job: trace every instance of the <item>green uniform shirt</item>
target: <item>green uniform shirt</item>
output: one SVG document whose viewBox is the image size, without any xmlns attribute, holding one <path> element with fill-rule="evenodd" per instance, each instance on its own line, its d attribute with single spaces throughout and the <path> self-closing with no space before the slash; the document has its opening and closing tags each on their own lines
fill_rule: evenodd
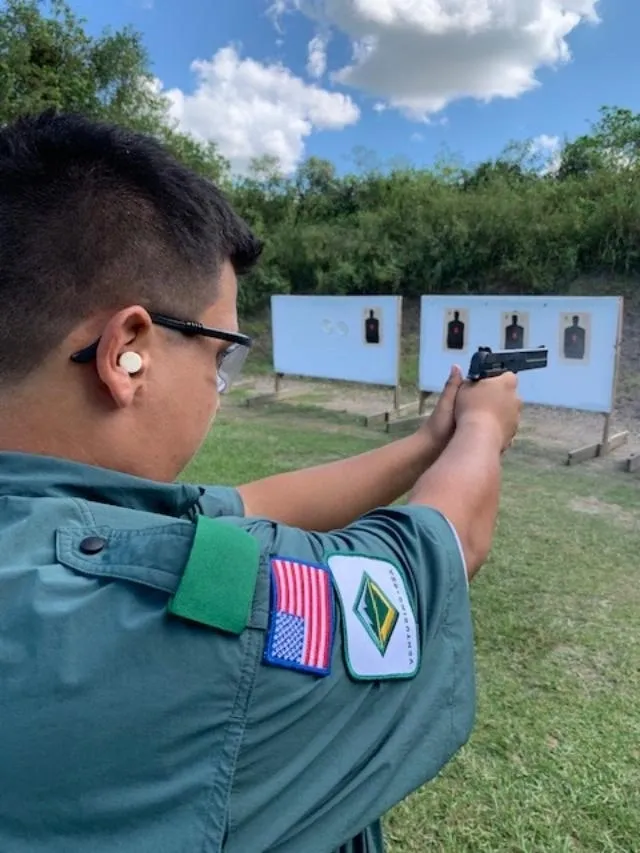
<svg viewBox="0 0 640 853">
<path fill-rule="evenodd" d="M 66 461 L 20 454 L 0 454 L 0 851 L 8 853 L 304 853 L 369 853 L 382 850 L 379 818 L 412 791 L 434 777 L 471 734 L 475 706 L 472 629 L 466 575 L 456 536 L 447 521 L 434 510 L 417 506 L 376 510 L 342 531 L 309 533 L 265 520 L 245 518 L 235 489 L 159 484 Z"/>
</svg>

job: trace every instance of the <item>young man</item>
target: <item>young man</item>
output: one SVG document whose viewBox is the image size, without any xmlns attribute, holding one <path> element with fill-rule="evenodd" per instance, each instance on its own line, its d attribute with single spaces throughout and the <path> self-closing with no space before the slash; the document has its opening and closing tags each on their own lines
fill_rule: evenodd
<svg viewBox="0 0 640 853">
<path fill-rule="evenodd" d="M 259 244 L 213 186 L 182 167 L 150 139 L 75 117 L 45 113 L 0 130 L 0 569 L 0 728 L 0 850 L 16 853 L 214 853 L 325 853 L 381 849 L 380 817 L 413 790 L 433 778 L 469 737 L 474 717 L 473 648 L 468 583 L 489 554 L 499 500 L 501 457 L 516 433 L 520 407 L 513 375 L 468 386 L 454 370 L 433 416 L 414 435 L 362 456 L 229 489 L 174 483 L 209 431 L 220 397 L 241 366 L 251 342 L 239 332 L 236 308 L 237 276 L 258 260 Z M 408 492 L 410 502 L 402 508 L 389 505 Z"/>
</svg>

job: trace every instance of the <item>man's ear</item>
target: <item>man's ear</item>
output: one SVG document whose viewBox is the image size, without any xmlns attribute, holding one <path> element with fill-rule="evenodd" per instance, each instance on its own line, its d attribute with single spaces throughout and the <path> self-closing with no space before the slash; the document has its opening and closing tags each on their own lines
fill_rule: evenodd
<svg viewBox="0 0 640 853">
<path fill-rule="evenodd" d="M 115 314 L 108 322 L 102 333 L 96 355 L 96 367 L 99 378 L 109 392 L 117 406 L 121 408 L 131 405 L 138 390 L 145 379 L 151 362 L 150 346 L 151 342 L 152 322 L 148 312 L 142 306 L 131 306 Z"/>
</svg>

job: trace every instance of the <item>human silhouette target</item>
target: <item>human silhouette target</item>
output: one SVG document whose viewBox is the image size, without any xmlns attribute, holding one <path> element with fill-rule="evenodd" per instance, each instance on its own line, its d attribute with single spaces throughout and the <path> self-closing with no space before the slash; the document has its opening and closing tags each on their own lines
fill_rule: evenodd
<svg viewBox="0 0 640 853">
<path fill-rule="evenodd" d="M 377 308 L 367 308 L 364 312 L 363 329 L 364 343 L 368 346 L 372 345 L 377 346 L 382 343 L 382 312 Z"/>
<path fill-rule="evenodd" d="M 589 357 L 591 330 L 591 318 L 589 314 L 583 313 L 562 314 L 561 320 L 560 341 L 560 348 L 561 358 L 571 363 L 585 363 Z"/>
<path fill-rule="evenodd" d="M 528 348 L 529 332 L 529 317 L 528 313 L 514 310 L 510 312 L 504 312 L 502 319 L 502 347 L 507 350 L 513 350 Z"/>
<path fill-rule="evenodd" d="M 445 311 L 444 330 L 444 349 L 448 351 L 461 351 L 466 350 L 469 330 L 468 311 L 463 309 L 454 308 Z"/>
</svg>

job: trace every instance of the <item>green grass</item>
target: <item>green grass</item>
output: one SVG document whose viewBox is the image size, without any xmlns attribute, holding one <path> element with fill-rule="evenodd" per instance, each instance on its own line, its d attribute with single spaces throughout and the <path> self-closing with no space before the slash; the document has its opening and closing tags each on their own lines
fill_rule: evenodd
<svg viewBox="0 0 640 853">
<path fill-rule="evenodd" d="M 479 701 L 477 723 L 470 742 L 435 781 L 400 805 L 385 821 L 390 853 L 575 853 L 628 853 L 640 849 L 640 588 L 637 577 L 640 548 L 640 482 L 630 475 L 599 472 L 597 466 L 569 468 L 549 466 L 524 442 L 506 461 L 502 507 L 492 556 L 471 588 L 476 632 Z M 337 416 L 301 416 L 281 405 L 266 412 L 229 408 L 186 476 L 201 481 L 231 484 L 368 450 L 388 438 Z"/>
</svg>

